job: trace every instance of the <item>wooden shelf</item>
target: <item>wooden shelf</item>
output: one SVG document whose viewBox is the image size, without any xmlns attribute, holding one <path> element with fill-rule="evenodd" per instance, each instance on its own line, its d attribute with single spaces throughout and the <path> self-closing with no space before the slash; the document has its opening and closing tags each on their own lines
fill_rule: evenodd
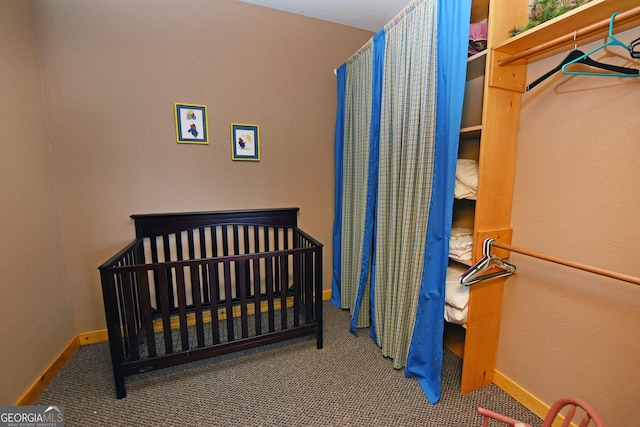
<svg viewBox="0 0 640 427">
<path fill-rule="evenodd" d="M 544 23 L 494 46 L 494 49 L 504 54 L 521 57 L 522 61 L 537 60 L 550 56 L 566 49 L 575 44 L 573 39 L 575 33 L 577 44 L 584 44 L 604 36 L 608 33 L 608 22 L 604 27 L 596 25 L 608 21 L 613 13 L 630 11 L 639 7 L 638 0 L 592 0 L 591 2 Z M 617 32 L 636 26 L 640 23 L 640 16 L 631 14 L 624 19 L 617 20 L 614 27 Z M 559 40 L 551 46 L 549 41 Z"/>
<path fill-rule="evenodd" d="M 482 125 L 475 125 L 477 126 L 473 126 L 462 128 L 460 131 L 460 138 L 463 139 L 479 138 L 481 134 L 482 130 Z"/>
<path fill-rule="evenodd" d="M 509 67 L 500 74 L 496 73 L 495 47 L 509 37 L 509 30 L 524 23 L 528 13 L 528 0 L 490 0 L 490 5 L 481 0 L 478 9 L 488 6 L 488 52 L 470 59 L 468 64 L 463 115 L 459 153 L 470 156 L 471 148 L 477 149 L 477 158 L 479 163 L 478 184 L 478 199 L 472 204 L 461 200 L 454 202 L 454 221 L 467 227 L 469 222 L 465 209 L 473 213 L 474 242 L 482 241 L 475 238 L 489 230 L 509 228 L 515 170 L 515 147 L 517 143 L 520 103 L 520 92 L 511 90 L 504 90 L 505 83 L 522 76 L 526 70 L 524 65 Z M 446 345 L 458 354 L 464 356 L 460 392 L 465 394 L 492 382 L 496 362 L 501 315 L 504 280 L 497 279 L 475 285 L 469 289 L 469 301 L 466 328 L 448 328 Z M 479 248 L 474 244 L 472 261 L 478 259 Z"/>
<path fill-rule="evenodd" d="M 463 260 L 455 257 L 449 256 L 449 260 L 453 261 L 460 264 L 467 266 L 469 266 L 473 265 L 472 261 L 470 260 Z"/>
<path fill-rule="evenodd" d="M 476 78 L 484 76 L 486 64 L 487 50 L 484 50 L 472 56 L 467 59 L 467 68 L 466 81 L 472 80 Z"/>
<path fill-rule="evenodd" d="M 453 353 L 460 358 L 463 358 L 464 354 L 465 326 L 453 324 L 445 322 L 444 346 L 450 350 Z"/>
</svg>

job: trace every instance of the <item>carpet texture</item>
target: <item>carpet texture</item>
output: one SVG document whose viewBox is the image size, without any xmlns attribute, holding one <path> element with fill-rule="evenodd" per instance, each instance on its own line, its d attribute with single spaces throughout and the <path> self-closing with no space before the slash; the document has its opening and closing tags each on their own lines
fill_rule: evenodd
<svg viewBox="0 0 640 427">
<path fill-rule="evenodd" d="M 177 367 L 140 374 L 126 379 L 128 397 L 118 400 L 115 396 L 108 345 L 104 343 L 82 346 L 63 368 L 34 404 L 64 406 L 65 426 L 371 426 L 481 426 L 481 418 L 474 408 L 481 406 L 503 413 L 534 425 L 539 425 L 541 420 L 493 384 L 463 396 L 459 393 L 462 362 L 459 358 L 445 349 L 442 378 L 443 388 L 440 401 L 433 406 L 429 403 L 415 378 L 405 379 L 404 371 L 393 369 L 391 360 L 382 356 L 378 347 L 370 338 L 368 329 L 360 330 L 357 337 L 348 332 L 349 313 L 326 302 L 324 306 L 324 349 L 316 350 L 314 337 L 306 337 L 248 351 L 218 357 Z"/>
</svg>

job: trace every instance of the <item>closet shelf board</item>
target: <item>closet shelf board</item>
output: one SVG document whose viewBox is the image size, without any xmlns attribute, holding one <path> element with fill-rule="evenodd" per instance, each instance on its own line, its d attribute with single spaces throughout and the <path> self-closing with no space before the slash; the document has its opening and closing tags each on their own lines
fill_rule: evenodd
<svg viewBox="0 0 640 427">
<path fill-rule="evenodd" d="M 605 37 L 608 33 L 608 25 L 595 31 L 585 31 L 589 27 L 609 19 L 614 12 L 622 13 L 639 9 L 638 0 L 593 0 L 588 3 L 509 39 L 495 45 L 494 49 L 506 55 L 524 56 L 522 62 L 529 62 L 547 57 L 567 50 L 576 44 L 581 45 Z M 640 25 L 640 15 L 636 14 L 621 22 L 613 24 L 615 33 Z M 549 42 L 562 37 L 567 39 L 550 48 L 536 53 L 539 47 Z M 576 34 L 576 41 L 572 39 Z"/>
</svg>

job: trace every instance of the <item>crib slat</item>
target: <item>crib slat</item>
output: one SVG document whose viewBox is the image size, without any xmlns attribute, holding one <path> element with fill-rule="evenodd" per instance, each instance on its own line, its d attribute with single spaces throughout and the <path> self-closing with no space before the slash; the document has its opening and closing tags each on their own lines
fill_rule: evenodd
<svg viewBox="0 0 640 427">
<path fill-rule="evenodd" d="M 313 252 L 307 252 L 304 254 L 305 262 L 305 272 L 304 270 L 305 277 L 304 281 L 305 285 L 304 293 L 305 309 L 305 319 L 308 324 L 312 321 L 313 311 Z M 321 298 L 321 296 L 316 296 L 316 298 Z"/>
<path fill-rule="evenodd" d="M 200 266 L 195 262 L 186 267 L 189 269 L 191 281 L 191 293 L 194 310 L 197 344 L 199 348 L 204 346 L 204 334 L 202 308 L 202 300 L 200 282 Z M 196 255 L 195 246 L 195 235 L 197 228 L 186 230 L 187 237 L 188 255 L 188 260 L 195 260 L 203 257 L 202 254 Z M 202 246 L 200 246 L 201 250 L 202 252 Z"/>
<path fill-rule="evenodd" d="M 214 225 L 214 226 L 211 227 L 211 255 L 215 259 L 218 255 L 218 243 L 219 239 L 218 234 L 218 227 Z"/>
<path fill-rule="evenodd" d="M 280 273 L 281 271 L 280 286 L 280 300 L 281 322 L 281 330 L 288 329 L 287 314 L 287 286 L 286 286 L 288 270 L 288 255 L 280 255 L 279 258 L 281 266 Z"/>
<path fill-rule="evenodd" d="M 186 267 L 189 269 L 191 280 L 191 292 L 194 308 L 196 332 L 196 338 L 198 347 L 202 347 L 204 344 L 204 332 L 202 328 L 202 319 L 200 286 L 199 279 L 198 268 L 195 263 Z M 197 229 L 190 229 L 186 231 L 188 252 L 187 259 L 190 260 L 194 260 L 197 258 L 195 252 L 195 239 L 194 235 Z"/>
<path fill-rule="evenodd" d="M 278 291 L 280 290 L 282 285 L 280 279 L 280 263 L 276 261 L 274 266 L 275 272 L 274 273 L 275 285 L 275 290 Z M 274 251 L 278 251 L 281 250 L 280 243 L 278 227 L 273 227 L 274 233 Z"/>
<path fill-rule="evenodd" d="M 266 289 L 268 305 L 268 314 L 269 332 L 273 332 L 275 330 L 274 307 L 274 292 L 273 269 L 272 265 L 274 257 L 269 255 L 265 260 L 266 264 Z"/>
<path fill-rule="evenodd" d="M 195 231 L 196 230 L 192 229 L 187 231 L 188 252 L 188 259 L 192 260 L 196 258 L 195 254 L 194 233 Z"/>
<path fill-rule="evenodd" d="M 162 238 L 163 243 L 164 257 L 163 261 L 167 262 L 171 260 L 171 254 L 169 236 L 167 235 L 163 235 Z"/>
<path fill-rule="evenodd" d="M 246 286 L 247 280 L 247 267 L 246 269 L 247 261 L 242 261 L 235 264 L 241 264 L 239 268 L 239 275 L 237 276 L 238 282 L 241 322 L 241 331 L 243 339 L 248 337 L 248 321 L 247 298 Z"/>
<path fill-rule="evenodd" d="M 129 346 L 125 336 L 124 337 L 122 332 L 126 325 L 124 324 L 125 320 L 125 313 L 123 313 L 124 302 L 123 291 L 123 281 L 121 273 L 114 273 L 114 284 L 116 289 L 115 296 L 117 301 L 116 312 L 118 322 L 120 322 L 117 331 L 118 336 L 123 348 L 123 353 L 127 358 L 129 354 Z"/>
<path fill-rule="evenodd" d="M 191 275 L 191 279 L 192 295 L 196 325 L 197 344 L 199 348 L 203 347 L 205 345 L 204 340 L 204 325 L 201 296 L 200 273 L 200 268 L 206 268 L 206 266 L 197 264 L 192 264 L 189 268 Z"/>
<path fill-rule="evenodd" d="M 247 225 L 243 225 L 243 227 L 244 249 L 242 253 L 247 254 L 251 253 L 249 242 L 249 228 L 251 228 Z"/>
<path fill-rule="evenodd" d="M 169 305 L 172 309 L 175 306 L 174 295 L 172 291 L 173 285 L 173 279 L 170 274 L 166 278 L 167 293 Z M 171 254 L 169 237 L 167 234 L 162 236 L 164 251 L 164 262 L 171 261 Z"/>
<path fill-rule="evenodd" d="M 162 320 L 162 324 L 165 348 L 165 353 L 170 354 L 174 352 L 171 331 L 171 323 L 169 307 L 168 284 L 167 276 L 171 274 L 169 269 L 163 269 L 158 271 L 158 275 L 160 286 L 159 285 L 160 304 Z"/>
<path fill-rule="evenodd" d="M 283 228 L 283 238 L 284 244 L 283 248 L 284 250 L 288 250 L 289 248 L 289 235 L 288 237 L 289 232 L 289 228 Z"/>
<path fill-rule="evenodd" d="M 209 264 L 209 268 L 213 269 L 213 274 L 210 274 L 210 280 L 212 280 L 211 288 L 211 292 L 213 295 L 213 290 L 215 286 L 215 298 L 212 294 L 211 301 L 212 306 L 217 306 L 220 301 L 221 295 L 222 294 L 220 286 L 219 279 L 220 270 L 219 263 Z M 213 259 L 218 257 L 218 247 L 217 243 L 218 241 L 217 230 L 217 226 L 212 226 L 211 230 L 212 248 L 212 255 Z"/>
<path fill-rule="evenodd" d="M 224 274 L 225 302 L 227 326 L 227 333 L 228 341 L 234 341 L 234 336 L 233 319 L 232 294 L 231 267 L 229 262 L 225 262 L 223 266 Z"/>
<path fill-rule="evenodd" d="M 269 227 L 263 227 L 264 249 L 262 249 L 266 252 L 268 252 L 271 250 L 269 234 Z"/>
<path fill-rule="evenodd" d="M 323 348 L 323 315 L 322 306 L 323 302 L 322 293 L 323 274 L 322 269 L 323 258 L 322 251 L 322 246 L 316 246 L 312 252 L 314 260 L 313 267 L 314 265 L 315 281 L 315 299 L 313 299 L 313 294 L 311 294 L 309 298 L 315 302 L 315 308 L 313 316 L 314 321 L 317 325 L 316 345 L 317 349 Z"/>
<path fill-rule="evenodd" d="M 260 244 L 260 228 L 262 227 L 255 226 L 253 227 L 254 243 L 254 253 L 258 253 L 262 251 Z"/>
<path fill-rule="evenodd" d="M 183 254 L 182 233 L 178 232 L 174 233 L 173 232 L 174 239 L 175 237 L 176 253 L 176 259 L 179 260 L 183 260 L 184 258 Z"/>
<path fill-rule="evenodd" d="M 293 305 L 294 327 L 299 327 L 300 309 L 300 271 L 301 257 L 305 256 L 303 253 L 293 255 L 293 274 L 292 278 L 293 282 Z"/>
<path fill-rule="evenodd" d="M 186 293 L 184 277 L 184 267 L 179 267 L 175 269 L 177 288 L 178 312 L 180 323 L 180 330 L 182 346 L 183 351 L 189 350 L 189 338 L 186 309 Z"/>
<path fill-rule="evenodd" d="M 239 227 L 236 223 L 231 226 L 233 233 L 233 249 L 229 254 L 229 255 L 233 255 L 240 254 L 241 252 L 239 242 Z"/>
<path fill-rule="evenodd" d="M 279 241 L 279 228 L 277 227 L 273 227 L 274 233 L 274 250 L 278 250 L 281 249 Z"/>
<path fill-rule="evenodd" d="M 133 317 L 133 322 L 135 326 L 136 330 L 136 334 L 140 330 L 141 318 L 142 314 L 140 311 L 140 289 L 139 284 L 137 279 L 137 275 L 135 271 L 129 271 L 128 276 L 130 281 L 131 295 L 132 299 Z M 135 258 L 135 252 L 130 252 L 126 258 L 126 265 L 134 265 L 135 263 L 134 256 Z"/>
<path fill-rule="evenodd" d="M 213 344 L 220 344 L 219 322 L 217 301 L 219 300 L 218 289 L 218 280 L 217 273 L 218 263 L 213 264 L 208 262 L 209 283 L 211 300 L 210 301 L 211 326 L 212 330 L 212 340 Z"/>
<path fill-rule="evenodd" d="M 125 313 L 125 325 L 129 348 L 129 355 L 132 360 L 137 360 L 139 356 L 137 341 L 137 333 L 134 320 L 134 312 L 132 298 L 132 289 L 129 275 L 130 275 L 129 271 L 122 274 L 123 287 L 122 285 Z"/>
<path fill-rule="evenodd" d="M 257 257 L 252 259 L 253 277 L 253 287 L 252 294 L 254 301 L 254 310 L 255 314 L 254 319 L 256 335 L 262 335 L 262 326 L 261 303 L 260 297 L 261 295 L 261 280 L 260 276 L 261 270 L 261 257 Z M 258 253 L 262 251 L 260 241 L 260 230 L 265 227 L 253 226 L 254 248 L 253 253 Z"/>
<path fill-rule="evenodd" d="M 228 226 L 226 225 L 221 225 L 222 248 L 223 252 L 221 255 L 225 256 L 230 254 L 229 253 L 228 230 Z"/>
<path fill-rule="evenodd" d="M 149 238 L 152 262 L 153 263 L 158 263 L 158 255 L 157 242 L 156 238 Z"/>
<path fill-rule="evenodd" d="M 239 227 L 236 223 L 230 227 L 233 231 L 233 246 L 230 251 L 227 255 L 231 256 L 240 254 L 241 250 L 239 242 L 239 232 L 238 234 Z M 240 262 L 236 261 L 237 262 L 233 262 L 234 267 L 233 269 L 235 276 L 234 284 L 234 288 L 236 299 L 239 295 L 239 285 L 238 281 L 240 265 Z"/>
<path fill-rule="evenodd" d="M 251 286 L 250 263 L 250 261 L 246 260 L 241 262 L 240 268 L 245 270 L 246 274 L 244 280 L 240 280 L 240 285 L 243 289 L 244 294 L 247 299 L 251 294 L 252 287 Z M 246 254 L 250 254 L 252 252 L 250 248 L 249 241 L 249 225 L 242 225 L 243 237 L 243 248 L 242 253 Z"/>
<path fill-rule="evenodd" d="M 237 255 L 241 253 L 241 249 L 239 243 L 239 227 L 236 223 L 231 226 L 233 233 L 233 249 L 226 255 Z M 240 284 L 237 280 L 239 276 L 239 271 L 241 267 L 241 262 L 234 262 L 234 268 L 235 276 L 236 280 L 234 286 L 236 296 L 240 296 Z"/>
<path fill-rule="evenodd" d="M 157 238 L 150 238 L 149 241 L 150 245 L 151 257 L 151 262 L 155 264 L 159 262 L 158 257 Z M 160 291 L 159 289 L 160 283 L 158 277 L 158 273 L 155 269 L 153 271 L 155 295 L 160 295 Z M 160 310 L 160 303 L 161 302 L 157 301 L 158 307 Z M 156 299 L 157 300 L 157 296 Z"/>
<path fill-rule="evenodd" d="M 140 272 L 141 286 L 141 300 L 143 312 L 143 323 L 145 331 L 147 345 L 148 349 L 149 357 L 154 357 L 157 355 L 156 351 L 152 311 L 148 279 L 147 270 L 143 270 Z"/>
<path fill-rule="evenodd" d="M 260 277 L 260 264 L 261 258 L 253 258 L 253 283 L 254 287 L 253 294 L 254 299 L 255 325 L 256 335 L 262 335 L 262 327 L 261 322 L 262 318 L 261 313 L 261 304 L 260 297 L 261 291 L 260 286 L 261 282 Z"/>
<path fill-rule="evenodd" d="M 209 280 L 208 269 L 211 265 L 205 264 L 203 266 L 202 278 L 203 282 L 202 285 L 203 299 L 202 300 L 204 304 L 210 303 L 211 301 L 209 291 Z M 206 243 L 206 227 L 199 227 L 200 242 L 201 254 L 201 258 L 207 258 Z"/>
</svg>

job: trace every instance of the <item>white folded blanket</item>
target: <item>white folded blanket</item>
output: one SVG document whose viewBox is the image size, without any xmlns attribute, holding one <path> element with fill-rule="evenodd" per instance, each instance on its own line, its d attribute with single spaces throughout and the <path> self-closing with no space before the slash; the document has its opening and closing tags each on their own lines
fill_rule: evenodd
<svg viewBox="0 0 640 427">
<path fill-rule="evenodd" d="M 472 256 L 473 237 L 471 229 L 459 228 L 452 228 L 449 243 L 449 256 L 455 258 L 462 260 L 471 260 Z"/>
<path fill-rule="evenodd" d="M 451 263 L 447 269 L 445 292 L 445 305 L 444 318 L 446 322 L 457 324 L 465 324 L 468 310 L 469 288 L 459 283 L 459 277 L 466 271 L 465 267 Z"/>
<path fill-rule="evenodd" d="M 456 178 L 454 190 L 454 197 L 458 199 L 467 199 L 476 200 L 477 189 L 478 185 L 478 162 L 471 159 L 457 159 Z"/>
<path fill-rule="evenodd" d="M 469 296 L 469 287 L 459 283 L 459 278 L 467 269 L 463 266 L 454 266 L 452 262 L 447 269 L 445 299 L 446 303 L 458 309 L 463 309 L 467 307 Z"/>
<path fill-rule="evenodd" d="M 445 304 L 444 320 L 450 323 L 462 325 L 466 324 L 467 315 L 468 311 L 468 307 L 461 309 L 456 308 L 448 304 Z"/>
</svg>

